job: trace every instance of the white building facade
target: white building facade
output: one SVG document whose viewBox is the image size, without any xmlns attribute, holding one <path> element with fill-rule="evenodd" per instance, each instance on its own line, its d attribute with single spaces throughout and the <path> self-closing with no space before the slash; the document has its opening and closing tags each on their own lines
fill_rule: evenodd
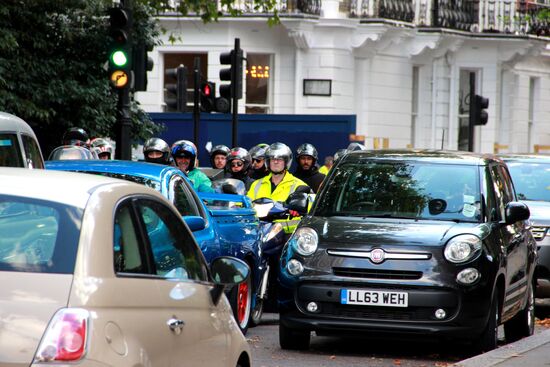
<svg viewBox="0 0 550 367">
<path fill-rule="evenodd" d="M 161 24 L 167 31 L 163 45 L 156 47 L 152 53 L 154 68 L 148 75 L 148 89 L 136 97 L 147 112 L 164 112 L 166 70 L 182 63 L 192 70 L 194 57 L 200 57 L 203 77 L 219 85 L 220 54 L 233 48 L 235 38 L 239 38 L 247 61 L 245 65 L 244 96 L 239 102 L 239 113 L 302 114 L 348 114 L 357 116 L 356 134 L 364 138 L 366 147 L 453 149 L 468 150 L 468 120 L 470 77 L 474 80 L 476 94 L 489 98 L 488 124 L 474 128 L 473 150 L 479 152 L 550 152 L 550 52 L 547 48 L 550 35 L 535 21 L 537 12 L 547 5 L 499 0 L 462 1 L 458 0 L 287 0 L 279 3 L 281 24 L 269 27 L 266 17 L 251 11 L 246 0 L 242 2 L 243 16 L 237 18 L 221 17 L 218 22 L 204 24 L 198 17 L 165 16 L 160 18 Z"/>
</svg>

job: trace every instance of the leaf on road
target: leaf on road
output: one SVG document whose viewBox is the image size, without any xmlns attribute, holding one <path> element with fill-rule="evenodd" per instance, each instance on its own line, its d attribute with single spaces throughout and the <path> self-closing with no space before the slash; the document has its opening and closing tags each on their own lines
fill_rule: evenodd
<svg viewBox="0 0 550 367">
<path fill-rule="evenodd" d="M 536 320 L 536 324 L 544 327 L 550 327 L 550 318 L 546 318 L 541 320 L 538 319 Z"/>
<path fill-rule="evenodd" d="M 328 358 L 331 360 L 335 360 L 336 358 L 336 356 L 334 355 L 332 355 Z"/>
<path fill-rule="evenodd" d="M 401 361 L 400 359 L 396 359 L 393 361 L 394 365 L 401 365 Z"/>
</svg>

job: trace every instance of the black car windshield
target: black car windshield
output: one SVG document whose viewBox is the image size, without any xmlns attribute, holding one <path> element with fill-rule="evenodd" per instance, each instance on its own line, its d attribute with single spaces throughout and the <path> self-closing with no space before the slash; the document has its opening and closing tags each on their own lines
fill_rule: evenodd
<svg viewBox="0 0 550 367">
<path fill-rule="evenodd" d="M 518 199 L 522 200 L 543 201 L 550 201 L 550 164 L 540 163 L 512 162 L 507 162 L 508 167 L 513 180 Z"/>
<path fill-rule="evenodd" d="M 339 165 L 327 185 L 327 189 L 319 198 L 314 214 L 324 216 L 349 216 L 422 219 L 479 222 L 481 217 L 479 172 L 476 166 L 405 162 L 387 162 L 369 160 Z"/>
</svg>

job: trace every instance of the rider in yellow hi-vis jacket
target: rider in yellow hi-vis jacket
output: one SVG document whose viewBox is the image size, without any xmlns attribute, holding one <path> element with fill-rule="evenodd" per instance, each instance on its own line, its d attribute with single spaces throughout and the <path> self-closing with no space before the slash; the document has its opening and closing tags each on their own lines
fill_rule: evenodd
<svg viewBox="0 0 550 367">
<path fill-rule="evenodd" d="M 253 182 L 247 194 L 251 200 L 262 198 L 269 198 L 275 201 L 285 202 L 290 194 L 294 192 L 300 187 L 300 192 L 306 189 L 310 190 L 307 184 L 293 175 L 288 171 L 292 162 L 292 152 L 288 146 L 282 143 L 275 143 L 270 145 L 266 152 L 266 164 L 270 172 L 268 175 Z M 286 233 L 289 234 L 293 232 L 299 222 L 300 217 L 287 220 L 280 221 L 284 228 Z"/>
</svg>

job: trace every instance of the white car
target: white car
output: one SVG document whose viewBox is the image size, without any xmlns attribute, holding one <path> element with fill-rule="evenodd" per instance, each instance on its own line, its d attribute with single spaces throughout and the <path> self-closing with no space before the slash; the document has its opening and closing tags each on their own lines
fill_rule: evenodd
<svg viewBox="0 0 550 367">
<path fill-rule="evenodd" d="M 0 167 L 0 305 L 0 365 L 26 365 L 55 366 L 76 363 L 80 366 L 211 366 L 248 367 L 251 363 L 249 347 L 233 317 L 229 304 L 223 292 L 224 287 L 244 281 L 249 275 L 249 269 L 245 263 L 235 258 L 219 257 L 208 267 L 190 231 L 175 208 L 159 193 L 142 185 L 109 178 L 75 173 Z"/>
</svg>

